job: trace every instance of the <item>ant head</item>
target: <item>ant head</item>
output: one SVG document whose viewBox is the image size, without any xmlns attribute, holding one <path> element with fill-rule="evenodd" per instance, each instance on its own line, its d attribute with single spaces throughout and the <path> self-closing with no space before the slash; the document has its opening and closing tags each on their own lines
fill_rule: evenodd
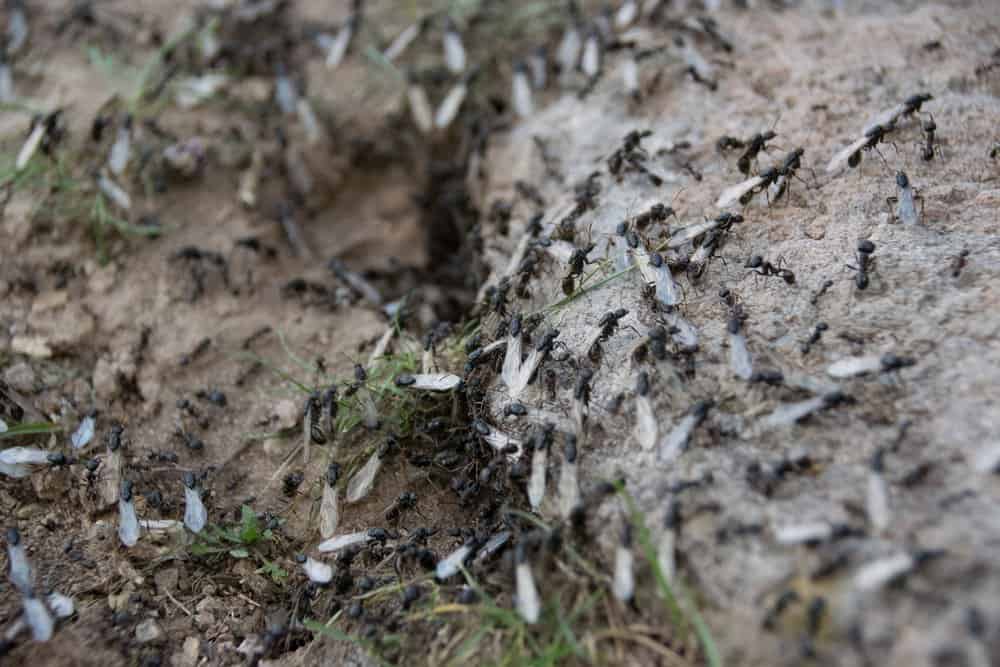
<svg viewBox="0 0 1000 667">
<path fill-rule="evenodd" d="M 874 253 L 875 249 L 875 244 L 869 240 L 865 239 L 858 242 L 857 249 L 859 253 L 866 254 L 870 254 Z"/>
<path fill-rule="evenodd" d="M 745 264 L 745 268 L 750 268 L 750 269 L 762 267 L 763 263 L 763 259 L 761 255 L 754 255 L 749 258 Z"/>
<path fill-rule="evenodd" d="M 908 178 L 904 171 L 898 171 L 895 178 L 898 188 L 908 188 L 909 184 Z"/>
<path fill-rule="evenodd" d="M 769 130 L 761 134 L 763 141 L 769 141 L 776 138 L 777 134 L 773 130 Z"/>
</svg>

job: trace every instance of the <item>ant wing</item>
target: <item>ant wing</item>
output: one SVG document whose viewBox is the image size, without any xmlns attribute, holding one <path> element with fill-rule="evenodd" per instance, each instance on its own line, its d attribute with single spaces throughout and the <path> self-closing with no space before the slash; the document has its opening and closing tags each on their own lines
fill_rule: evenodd
<svg viewBox="0 0 1000 667">
<path fill-rule="evenodd" d="M 869 562 L 858 570 L 853 580 L 854 588 L 862 592 L 868 592 L 877 590 L 894 579 L 912 570 L 915 565 L 914 559 L 910 554 L 902 553 Z"/>
<path fill-rule="evenodd" d="M 140 535 L 140 527 L 134 504 L 133 502 L 119 499 L 119 523 L 118 534 L 123 545 L 127 547 L 132 547 L 137 543 Z"/>
<path fill-rule="evenodd" d="M 756 176 L 730 187 L 723 191 L 716 202 L 716 207 L 721 208 L 725 208 L 739 201 L 745 195 L 761 184 L 765 180 L 760 176 Z"/>
<path fill-rule="evenodd" d="M 697 346 L 698 342 L 698 331 L 695 326 L 676 312 L 669 312 L 663 316 L 669 328 L 673 341 L 685 348 L 693 348 Z"/>
<path fill-rule="evenodd" d="M 527 491 L 528 498 L 533 511 L 537 511 L 544 498 L 546 486 L 547 449 L 543 447 L 535 449 L 532 455 L 531 470 Z"/>
<path fill-rule="evenodd" d="M 827 522 L 818 521 L 796 524 L 791 524 L 773 528 L 775 540 L 778 544 L 789 546 L 826 540 L 833 535 L 833 527 Z"/>
<path fill-rule="evenodd" d="M 753 374 L 752 359 L 745 337 L 742 333 L 730 333 L 729 337 L 730 347 L 730 351 L 729 356 L 731 369 L 736 376 L 744 380 L 749 380 Z"/>
<path fill-rule="evenodd" d="M 321 543 L 317 546 L 317 550 L 321 552 L 335 552 L 354 545 L 364 543 L 368 541 L 368 531 L 359 531 L 333 537 Z"/>
<path fill-rule="evenodd" d="M 46 126 L 44 122 L 38 122 L 35 126 L 19 152 L 15 164 L 15 170 L 19 172 L 26 167 L 28 163 L 37 151 L 46 130 Z"/>
<path fill-rule="evenodd" d="M 325 584 L 331 582 L 333 575 L 333 570 L 331 566 L 327 564 L 309 557 L 307 557 L 305 562 L 302 567 L 309 580 L 318 584 Z"/>
<path fill-rule="evenodd" d="M 30 447 L 13 447 L 0 451 L 0 464 L 11 466 L 32 465 L 45 465 L 48 461 L 48 451 Z"/>
<path fill-rule="evenodd" d="M 24 617 L 32 633 L 32 636 L 35 641 L 48 641 L 52 637 L 54 629 L 54 621 L 43 601 L 37 597 L 31 596 L 23 598 L 23 605 Z"/>
<path fill-rule="evenodd" d="M 661 443 L 659 449 L 659 461 L 663 463 L 670 463 L 680 456 L 687 448 L 691 434 L 700 418 L 692 413 L 684 416 L 680 422 L 676 425 Z"/>
<path fill-rule="evenodd" d="M 476 563 L 486 562 L 496 556 L 505 545 L 512 539 L 512 533 L 508 530 L 504 530 L 492 536 L 481 548 L 476 557 Z"/>
<path fill-rule="evenodd" d="M 827 173 L 835 173 L 844 167 L 848 162 L 850 158 L 864 147 L 870 138 L 862 134 L 862 136 L 836 154 L 831 160 L 827 167 Z"/>
<path fill-rule="evenodd" d="M 529 562 L 519 562 L 516 567 L 515 573 L 516 577 L 516 606 L 519 614 L 529 625 L 537 622 L 541 612 L 541 602 Z"/>
<path fill-rule="evenodd" d="M 437 563 L 435 570 L 435 576 L 440 581 L 444 581 L 458 573 L 460 566 L 470 554 L 473 549 L 468 545 L 462 545 Z"/>
<path fill-rule="evenodd" d="M 822 409 L 826 404 L 826 399 L 822 395 L 814 398 L 802 401 L 782 404 L 771 413 L 759 420 L 751 430 L 751 435 L 759 435 L 775 428 L 793 424 L 807 416 Z"/>
<path fill-rule="evenodd" d="M 577 463 L 564 460 L 560 469 L 560 473 L 558 485 L 559 497 L 559 506 L 561 514 L 564 518 L 568 518 L 573 510 L 580 502 L 580 494 Z"/>
<path fill-rule="evenodd" d="M 424 134 L 429 134 L 433 127 L 433 114 L 424 88 L 420 85 L 416 83 L 411 83 L 407 92 L 407 97 L 412 117 L 419 130 Z"/>
<path fill-rule="evenodd" d="M 512 455 L 512 459 L 516 457 L 520 454 L 522 443 L 515 438 L 494 428 L 491 433 L 483 437 L 485 441 L 498 451 L 502 451 L 511 444 L 519 448 L 518 452 Z"/>
<path fill-rule="evenodd" d="M 416 390 L 444 392 L 452 390 L 460 384 L 461 378 L 457 375 L 441 373 L 436 373 L 432 374 L 418 374 L 413 376 L 415 381 L 409 388 Z"/>
<path fill-rule="evenodd" d="M 327 68 L 333 69 L 339 66 L 345 56 L 352 37 L 354 30 L 353 22 L 349 20 L 341 27 L 336 36 L 330 42 L 327 53 L 326 64 Z"/>
<path fill-rule="evenodd" d="M 881 367 L 881 357 L 877 355 L 863 357 L 850 357 L 839 360 L 835 362 L 828 367 L 827 372 L 832 377 L 844 379 L 858 376 L 878 371 Z"/>
<path fill-rule="evenodd" d="M 629 548 L 621 544 L 616 547 L 614 568 L 613 573 L 613 592 L 616 598 L 621 601 L 626 602 L 633 598 L 635 591 L 634 564 L 634 556 Z"/>
<path fill-rule="evenodd" d="M 893 124 L 904 112 L 907 107 L 903 104 L 899 104 L 891 108 L 884 110 L 874 117 L 865 127 L 862 134 L 867 135 L 876 125 L 887 126 Z"/>
<path fill-rule="evenodd" d="M 435 126 L 439 129 L 444 129 L 449 126 L 456 116 L 467 94 L 467 87 L 464 81 L 457 84 L 447 95 L 440 105 L 435 116 Z"/>
<path fill-rule="evenodd" d="M 375 479 L 381 467 L 382 459 L 377 449 L 360 470 L 353 476 L 348 484 L 346 496 L 347 503 L 353 503 L 359 501 L 368 495 L 374 486 Z"/>
<path fill-rule="evenodd" d="M 658 267 L 651 265 L 649 254 L 641 249 L 635 251 L 637 262 L 644 281 L 654 286 L 656 299 L 667 306 L 675 305 L 680 301 L 677 286 L 673 279 L 669 268 L 665 263 Z"/>
<path fill-rule="evenodd" d="M 658 438 L 658 426 L 651 401 L 648 396 L 638 395 L 636 398 L 636 422 L 633 431 L 636 440 L 644 449 L 649 450 L 654 447 Z"/>
<path fill-rule="evenodd" d="M 81 422 L 76 430 L 71 437 L 71 443 L 74 450 L 78 450 L 90 443 L 94 435 L 95 421 L 92 416 L 86 416 Z"/>
<path fill-rule="evenodd" d="M 336 531 L 339 524 L 339 507 L 338 498 L 339 492 L 336 488 L 328 484 L 324 484 L 319 516 L 320 522 L 320 535 L 325 539 L 329 539 Z"/>
<path fill-rule="evenodd" d="M 683 228 L 671 236 L 667 243 L 667 248 L 676 248 L 682 246 L 703 234 L 717 227 L 720 223 L 716 220 L 709 220 L 699 223 Z"/>
<path fill-rule="evenodd" d="M 403 30 L 383 53 L 383 57 L 390 62 L 391 62 L 401 55 L 419 35 L 422 27 L 420 21 L 409 26 Z"/>
<path fill-rule="evenodd" d="M 184 523 L 190 531 L 196 534 L 202 531 L 207 521 L 207 512 L 205 508 L 200 495 L 197 490 L 185 486 L 185 506 Z"/>
</svg>

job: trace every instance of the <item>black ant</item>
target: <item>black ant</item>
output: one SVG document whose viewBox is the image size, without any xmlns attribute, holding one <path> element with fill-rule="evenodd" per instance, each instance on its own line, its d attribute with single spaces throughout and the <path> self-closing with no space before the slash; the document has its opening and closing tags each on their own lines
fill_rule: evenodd
<svg viewBox="0 0 1000 667">
<path fill-rule="evenodd" d="M 780 258 L 777 265 L 765 260 L 760 255 L 754 255 L 746 262 L 745 267 L 751 270 L 752 272 L 762 276 L 777 276 L 784 280 L 786 284 L 791 285 L 795 283 L 795 276 L 792 271 L 781 267 L 782 261 Z"/>
<path fill-rule="evenodd" d="M 847 265 L 847 268 L 856 271 L 855 280 L 856 287 L 860 290 L 864 290 L 868 287 L 869 281 L 869 273 L 872 261 L 871 255 L 875 252 L 875 244 L 869 240 L 863 240 L 858 243 L 856 256 L 858 267 Z"/>
<path fill-rule="evenodd" d="M 936 152 L 940 153 L 940 147 L 935 145 L 935 134 L 937 127 L 932 115 L 928 113 L 928 119 L 924 120 L 922 124 L 922 129 L 925 136 L 925 141 L 921 156 L 924 161 L 932 161 Z"/>
</svg>

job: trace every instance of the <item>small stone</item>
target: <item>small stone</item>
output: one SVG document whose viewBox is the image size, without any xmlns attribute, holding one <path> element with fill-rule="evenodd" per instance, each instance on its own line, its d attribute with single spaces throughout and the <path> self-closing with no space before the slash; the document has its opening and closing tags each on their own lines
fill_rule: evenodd
<svg viewBox="0 0 1000 667">
<path fill-rule="evenodd" d="M 42 512 L 41 506 L 34 504 L 28 504 L 20 507 L 16 510 L 15 515 L 18 519 L 29 519 Z"/>
<path fill-rule="evenodd" d="M 136 626 L 135 633 L 136 640 L 140 643 L 147 643 L 159 641 L 164 637 L 164 633 L 162 629 L 155 619 L 148 619 L 141 622 Z"/>
<path fill-rule="evenodd" d="M 200 642 L 197 636 L 189 636 L 184 641 L 182 651 L 174 654 L 172 661 L 173 667 L 196 667 L 200 653 Z"/>
<path fill-rule="evenodd" d="M 37 376 L 34 371 L 28 363 L 22 361 L 13 364 L 3 372 L 3 380 L 15 390 L 24 393 L 32 393 L 37 383 Z"/>
<path fill-rule="evenodd" d="M 824 221 L 820 219 L 815 219 L 806 225 L 803 231 L 806 237 L 815 240 L 819 240 L 825 238 L 826 226 Z"/>
<path fill-rule="evenodd" d="M 167 568 L 157 572 L 154 576 L 154 581 L 159 592 L 173 592 L 177 587 L 179 579 L 179 570 L 176 568 Z"/>
<path fill-rule="evenodd" d="M 298 422 L 300 415 L 300 408 L 292 400 L 284 399 L 275 404 L 274 413 L 277 418 L 277 426 L 281 429 L 293 428 Z"/>
<path fill-rule="evenodd" d="M 1000 205 L 1000 189 L 994 189 L 992 190 L 985 190 L 979 193 L 976 197 L 974 203 L 980 206 L 996 206 Z"/>
<path fill-rule="evenodd" d="M 35 358 L 51 358 L 53 353 L 51 348 L 47 340 L 39 336 L 31 336 L 20 335 L 12 337 L 11 346 L 11 350 L 15 353 L 24 355 Z"/>
</svg>

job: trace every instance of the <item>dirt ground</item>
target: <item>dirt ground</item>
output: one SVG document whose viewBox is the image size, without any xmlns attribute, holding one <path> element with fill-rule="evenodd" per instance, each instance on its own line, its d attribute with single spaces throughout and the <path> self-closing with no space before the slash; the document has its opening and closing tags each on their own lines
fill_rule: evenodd
<svg viewBox="0 0 1000 667">
<path fill-rule="evenodd" d="M 641 61 L 643 100 L 634 103 L 621 90 L 622 54 L 607 54 L 603 76 L 585 97 L 572 90 L 537 94 L 537 113 L 519 122 L 507 115 L 490 140 L 483 180 L 469 193 L 480 216 L 481 253 L 469 260 L 462 231 L 440 248 L 440 211 L 459 217 L 442 173 L 471 140 L 458 132 L 425 145 L 408 120 L 402 100 L 356 61 L 330 72 L 308 44 L 275 46 L 298 66 L 331 136 L 305 154 L 319 185 L 296 212 L 307 256 L 293 254 L 275 214 L 288 188 L 271 100 L 273 75 L 253 70 L 196 110 L 167 106 L 155 119 L 175 137 L 200 139 L 207 165 L 194 179 L 172 178 L 164 193 L 146 194 L 136 175 L 132 221 L 154 215 L 164 232 L 153 240 L 109 234 L 100 253 L 85 211 L 62 215 L 37 188 L 9 188 L 0 229 L 0 376 L 31 415 L 74 429 L 83 415 L 97 410 L 97 434 L 83 456 L 105 457 L 104 437 L 116 420 L 126 427 L 127 476 L 136 482 L 140 517 L 177 519 L 183 513 L 182 473 L 202 472 L 211 522 L 233 524 L 246 504 L 274 527 L 275 539 L 246 558 L 193 558 L 189 538 L 149 535 L 131 551 L 117 545 L 116 513 L 94 501 L 96 478 L 77 465 L 0 483 L 0 514 L 22 531 L 39 583 L 74 597 L 78 613 L 47 644 L 19 639 L 2 664 L 240 664 L 251 659 L 237 649 L 286 621 L 308 588 L 294 557 L 318 542 L 315 513 L 328 453 L 318 446 L 309 465 L 295 455 L 305 386 L 347 385 L 390 324 L 386 314 L 349 290 L 325 265 L 334 257 L 367 276 L 390 302 L 407 296 L 415 333 L 472 313 L 472 295 L 498 282 L 537 208 L 516 192 L 515 181 L 532 183 L 544 199 L 543 237 L 573 204 L 572 186 L 601 170 L 598 205 L 577 220 L 575 243 L 595 242 L 591 259 L 603 258 L 618 223 L 662 201 L 678 214 L 647 232 L 651 241 L 720 212 L 712 204 L 724 188 L 743 179 L 733 154 L 719 155 L 716 139 L 775 129 L 774 149 L 759 158 L 762 168 L 802 145 L 806 167 L 786 201 L 752 203 L 700 280 L 678 279 L 685 295 L 680 311 L 699 331 L 699 352 L 637 365 L 630 351 L 663 316 L 651 309 L 634 274 L 623 275 L 559 308 L 569 244 L 538 250 L 540 271 L 510 312 L 544 312 L 565 346 L 538 374 L 555 377 L 556 398 L 539 382 L 524 392 L 527 420 L 505 419 L 506 391 L 497 379 L 483 408 L 491 423 L 518 437 L 549 418 L 568 426 L 574 383 L 581 367 L 595 370 L 590 423 L 581 444 L 581 486 L 621 475 L 658 535 L 670 499 L 682 506 L 677 561 L 728 665 L 803 665 L 806 607 L 821 596 L 827 609 L 810 641 L 818 665 L 986 665 L 1000 662 L 1000 576 L 992 551 L 999 537 L 996 478 L 974 468 L 1000 427 L 996 277 L 1000 274 L 1000 161 L 988 155 L 1000 136 L 1000 25 L 994 2 L 847 3 L 840 13 L 821 7 L 722 9 L 715 16 L 733 51 L 698 42 L 713 61 L 719 86 L 713 91 L 687 77 L 671 48 Z M 92 118 L 127 78 L 102 74 L 86 46 L 141 68 L 164 35 L 177 34 L 201 2 L 95 2 L 96 24 L 74 21 L 61 37 L 55 31 L 72 2 L 32 2 L 30 48 L 15 61 L 16 94 L 47 110 L 63 107 L 70 146 L 86 146 Z M 420 525 L 439 529 L 428 546 L 439 555 L 460 544 L 473 512 L 447 487 L 454 471 L 414 466 L 399 457 L 386 465 L 372 494 L 344 511 L 339 533 L 385 525 L 407 535 Z M 860 168 L 831 178 L 825 163 L 879 112 L 922 90 L 930 93 L 940 152 L 929 163 L 920 159 L 920 116 L 902 122 L 892 144 L 864 154 Z M 883 447 L 894 519 L 880 535 L 864 532 L 812 548 L 780 546 L 773 538 L 773 526 L 815 520 L 865 527 L 864 495 L 870 459 Z M 649 372 L 661 436 L 699 400 L 715 402 L 684 456 L 665 466 L 630 437 L 637 370 Z M 739 295 L 757 368 L 779 368 L 790 381 L 778 388 L 737 382 L 729 371 L 725 309 L 716 294 L 725 286 Z M 895 586 L 861 601 L 850 596 L 850 577 L 866 562 L 901 551 L 945 551 Z M 296 630 L 265 656 L 273 664 L 373 664 L 357 647 Z M 841 388 L 855 400 L 794 426 L 756 435 L 753 424 L 779 405 L 811 396 L 803 387 Z M 891 351 L 918 360 L 900 374 L 833 382 L 823 369 L 841 357 Z M 633 128 L 653 131 L 643 142 L 662 187 L 634 171 L 617 180 L 606 172 L 606 159 Z M 903 169 L 923 198 L 921 224 L 911 229 L 892 220 L 886 204 Z M 293 2 L 288 34 L 344 20 L 350 3 Z M 587 343 L 602 313 L 620 306 L 630 311 L 596 363 L 587 358 Z M 356 426 L 341 437 L 341 459 L 355 465 L 386 437 L 392 423 L 375 433 Z M 858 291 L 849 268 L 859 238 L 877 244 L 870 286 Z M 795 270 L 796 284 L 746 275 L 743 262 L 754 253 Z M 256 207 L 243 206 L 236 195 L 256 147 L 265 157 Z M 0 118 L 3 154 L 17 154 L 31 116 L 5 112 Z M 601 509 L 597 551 L 611 554 L 622 508 L 610 502 Z M 804 455 L 810 462 L 763 487 L 748 471 Z M 371 2 L 388 35 L 417 13 L 415 7 Z M 391 522 L 382 513 L 403 490 L 418 494 L 417 510 Z M 770 607 L 789 588 L 800 597 L 772 629 L 760 629 Z M 230 268 L 225 278 L 212 264 L 176 258 L 187 246 L 220 254 Z M 0 627 L 21 614 L 16 590 L 0 583 Z M 676 664 L 653 653 L 618 652 L 620 664 Z M 18 441 L 68 452 L 68 432 Z M 640 46 L 669 44 L 668 34 L 641 26 L 634 35 Z M 465 357 L 456 341 L 439 358 L 459 373 Z M 820 320 L 829 326 L 807 355 L 799 347 Z M 501 200 L 514 203 L 502 225 L 488 212 Z M 370 570 L 381 585 L 394 577 L 386 560 Z M 664 625 L 647 610 L 629 622 Z M 814 577 L 817 567 L 837 561 L 833 575 Z M 305 480 L 289 490 L 283 478 L 299 471 Z M 967 266 L 954 276 L 954 260 L 966 248 Z M 181 431 L 203 441 L 202 449 L 189 448 Z M 626 395 L 620 411 L 607 407 L 618 393 Z M 834 284 L 815 302 L 812 297 L 826 279 Z M 264 566 L 291 573 L 276 582 Z M 678 482 L 709 480 L 677 493 Z M 510 502 L 524 508 L 519 482 Z M 302 128 L 285 128 L 295 146 Z M 983 627 L 968 629 L 973 608 Z M 260 252 L 236 242 L 252 237 Z"/>
</svg>

